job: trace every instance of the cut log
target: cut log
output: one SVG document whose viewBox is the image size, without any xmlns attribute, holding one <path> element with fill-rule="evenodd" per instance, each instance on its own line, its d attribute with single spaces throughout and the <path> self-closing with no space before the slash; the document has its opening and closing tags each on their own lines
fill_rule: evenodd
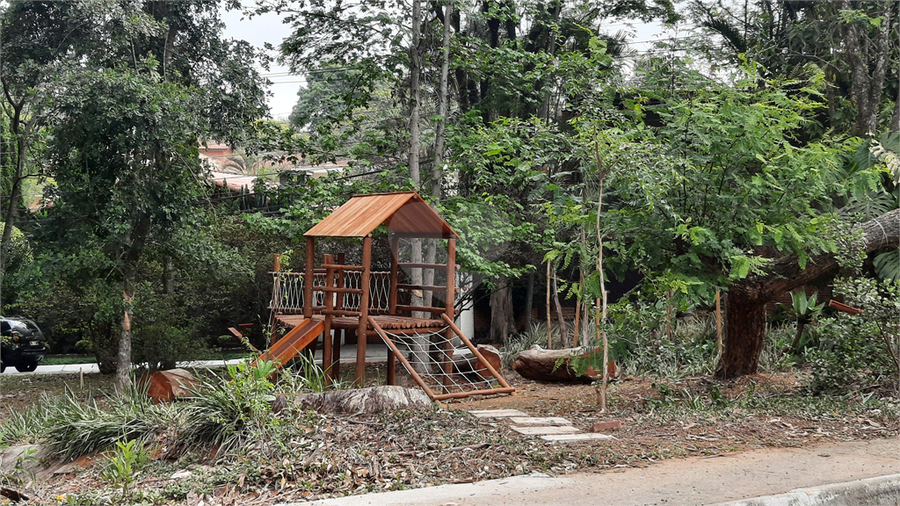
<svg viewBox="0 0 900 506">
<path fill-rule="evenodd" d="M 424 391 L 416 388 L 407 388 L 398 386 L 386 385 L 376 387 L 348 390 L 341 390 L 297 395 L 293 399 L 294 404 L 302 408 L 315 410 L 320 412 L 331 413 L 371 414 L 389 411 L 422 409 L 431 405 L 432 401 Z"/>
<path fill-rule="evenodd" d="M 536 345 L 531 348 L 520 353 L 511 367 L 524 378 L 540 381 L 555 382 L 577 382 L 588 383 L 602 379 L 602 373 L 590 367 L 582 375 L 578 375 L 570 366 L 571 357 L 578 356 L 585 356 L 592 353 L 595 349 L 585 347 L 551 350 L 544 349 Z M 564 361 L 556 368 L 556 364 L 559 359 Z M 615 371 L 611 362 L 611 373 Z"/>
<path fill-rule="evenodd" d="M 464 348 L 458 348 L 453 351 L 453 364 L 454 370 L 461 374 L 469 374 L 474 373 L 486 378 L 492 376 L 488 369 L 468 347 Z M 476 349 L 493 369 L 499 372 L 502 366 L 501 355 L 499 351 L 494 346 L 486 345 L 478 345 Z"/>
<path fill-rule="evenodd" d="M 152 372 L 142 377 L 140 381 L 142 385 L 146 385 L 148 396 L 156 403 L 173 401 L 173 400 L 192 396 L 192 390 L 196 389 L 200 383 L 191 373 L 183 369 L 171 369 L 169 370 Z"/>
</svg>

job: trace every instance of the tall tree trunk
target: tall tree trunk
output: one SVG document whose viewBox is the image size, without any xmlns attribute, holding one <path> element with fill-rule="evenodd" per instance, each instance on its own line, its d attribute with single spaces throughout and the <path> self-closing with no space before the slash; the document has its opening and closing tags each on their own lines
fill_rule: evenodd
<svg viewBox="0 0 900 506">
<path fill-rule="evenodd" d="M 10 119 L 10 129 L 14 136 L 16 145 L 15 156 L 15 167 L 10 194 L 6 203 L 7 207 L 3 217 L 4 226 L 0 240 L 0 245 L 5 251 L 10 243 L 12 230 L 16 224 L 18 216 L 18 206 L 21 200 L 21 188 L 25 173 L 25 167 L 28 149 L 28 140 L 30 136 L 30 129 L 23 120 L 22 113 L 24 106 L 24 102 L 14 103 L 11 96 L 7 94 L 7 98 L 12 105 L 13 113 Z"/>
<path fill-rule="evenodd" d="M 444 21 L 443 27 L 442 58 L 439 94 L 438 116 L 435 135 L 431 194 L 433 204 L 437 203 L 441 196 L 444 142 L 446 135 L 446 120 L 449 98 L 448 80 L 449 68 L 450 33 L 450 20 L 452 13 L 452 1 L 445 1 L 443 17 Z M 429 239 L 425 257 L 426 263 L 435 263 L 437 254 L 437 239 Z M 435 273 L 434 269 L 428 269 L 423 276 L 423 284 L 427 286 L 434 285 Z M 433 305 L 433 294 L 429 291 L 426 295 L 425 304 L 429 306 Z"/>
<path fill-rule="evenodd" d="M 416 189 L 420 190 L 421 184 L 420 161 L 420 88 L 421 66 L 420 42 L 421 20 L 421 0 L 412 0 L 412 38 L 410 50 L 410 115 L 409 124 L 410 136 L 409 167 L 410 177 Z M 427 373 L 429 341 L 425 338 L 418 337 L 413 340 L 412 351 L 413 357 L 412 366 L 421 374 Z M 423 260 L 423 241 L 417 238 L 411 240 L 411 262 L 420 264 Z M 423 274 L 421 268 L 413 268 L 410 273 L 412 284 L 423 285 Z M 412 305 L 421 306 L 425 304 L 424 294 L 420 292 L 414 292 L 412 299 Z M 427 315 L 418 313 L 413 316 L 424 317 Z"/>
<path fill-rule="evenodd" d="M 851 80 L 850 96 L 857 109 L 857 121 L 853 132 L 863 136 L 876 133 L 878 111 L 890 58 L 890 36 L 894 22 L 891 1 L 875 2 L 879 7 L 880 26 L 870 39 L 869 35 L 869 27 L 865 27 L 856 22 L 844 22 L 840 24 L 842 37 L 845 45 L 845 57 L 850 68 Z M 849 0 L 842 0 L 841 10 L 852 10 L 853 6 Z"/>
<path fill-rule="evenodd" d="M 728 292 L 726 308 L 725 326 L 727 339 L 715 373 L 716 378 L 728 379 L 758 372 L 759 358 L 765 342 L 766 322 L 765 301 L 761 302 L 746 290 L 736 287 L 731 287 Z M 732 336 L 742 336 L 735 340 Z"/>
<path fill-rule="evenodd" d="M 150 219 L 145 217 L 138 220 L 132 229 L 128 231 L 125 240 L 122 269 L 124 281 L 123 285 L 123 312 L 117 358 L 115 383 L 116 391 L 120 393 L 127 392 L 131 385 L 132 353 L 132 334 L 133 314 L 132 309 L 135 293 L 135 284 L 137 268 L 150 232 Z"/>
<path fill-rule="evenodd" d="M 164 268 L 164 276 L 163 283 L 164 293 L 168 295 L 173 295 L 175 291 L 175 272 L 174 263 L 171 256 L 167 256 L 165 259 Z"/>
<path fill-rule="evenodd" d="M 832 253 L 823 253 L 810 258 L 805 268 L 800 267 L 795 255 L 774 259 L 766 275 L 749 277 L 729 287 L 726 305 L 726 331 L 723 351 L 714 375 L 722 380 L 758 372 L 759 356 L 765 341 L 766 320 L 764 308 L 765 304 L 780 295 L 814 280 L 820 276 L 835 269 L 839 263 Z M 900 209 L 896 209 L 859 225 L 863 238 L 863 247 L 866 252 L 900 244 Z"/>
<path fill-rule="evenodd" d="M 490 298 L 491 318 L 490 335 L 490 339 L 492 343 L 501 342 L 505 345 L 508 344 L 508 338 L 510 333 L 515 329 L 515 325 L 511 290 L 506 277 L 501 277 L 496 280 L 496 286 L 492 292 Z"/>
<path fill-rule="evenodd" d="M 565 348 L 570 347 L 570 341 L 568 333 L 568 329 L 566 323 L 559 297 L 559 292 L 558 288 L 555 264 L 554 265 L 552 276 L 553 301 L 557 316 L 560 332 L 560 339 L 561 345 Z"/>
<path fill-rule="evenodd" d="M 123 314 L 121 322 L 121 332 L 119 342 L 116 367 L 115 386 L 117 392 L 122 393 L 127 392 L 131 385 L 132 347 L 132 326 L 135 274 L 132 267 L 126 265 L 125 279 L 123 293 Z"/>
<path fill-rule="evenodd" d="M 535 270 L 531 270 L 528 275 L 526 283 L 525 308 L 524 313 L 525 317 L 523 321 L 526 331 L 530 331 L 530 325 L 532 321 L 534 291 L 536 274 Z"/>
</svg>

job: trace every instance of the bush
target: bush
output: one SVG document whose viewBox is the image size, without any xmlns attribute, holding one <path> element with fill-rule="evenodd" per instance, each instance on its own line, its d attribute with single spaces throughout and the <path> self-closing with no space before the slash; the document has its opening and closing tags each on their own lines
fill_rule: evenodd
<svg viewBox="0 0 900 506">
<path fill-rule="evenodd" d="M 644 374 L 669 377 L 712 373 L 717 352 L 714 315 L 698 314 L 680 318 L 673 317 L 670 323 L 673 334 L 671 340 L 666 331 L 667 312 L 664 298 L 654 302 L 621 302 L 610 306 L 608 313 L 608 329 L 610 344 L 610 358 L 620 362 L 626 373 L 637 375 Z"/>
<path fill-rule="evenodd" d="M 811 367 L 811 378 L 809 386 L 813 392 L 843 393 L 854 390 L 868 390 L 887 387 L 895 383 L 900 372 L 900 337 L 897 325 L 897 316 L 900 312 L 900 283 L 891 280 L 879 282 L 865 277 L 851 280 L 835 280 L 835 292 L 844 295 L 848 304 L 863 310 L 863 314 L 851 315 L 841 313 L 821 320 L 817 328 L 819 346 L 808 351 L 806 357 Z"/>
<path fill-rule="evenodd" d="M 220 453 L 241 449 L 245 444 L 254 425 L 267 424 L 275 417 L 271 406 L 275 400 L 274 385 L 269 379 L 270 374 L 276 370 L 273 362 L 262 362 L 254 367 L 245 363 L 227 367 L 227 376 L 207 378 L 196 391 L 191 403 L 186 406 L 187 427 L 180 437 L 185 444 L 189 446 L 208 444 L 218 445 Z"/>
</svg>

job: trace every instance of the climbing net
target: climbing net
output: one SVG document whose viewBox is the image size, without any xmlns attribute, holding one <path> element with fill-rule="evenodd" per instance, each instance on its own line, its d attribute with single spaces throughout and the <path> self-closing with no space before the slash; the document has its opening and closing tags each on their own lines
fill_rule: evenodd
<svg viewBox="0 0 900 506">
<path fill-rule="evenodd" d="M 437 330 L 423 329 L 417 330 L 406 329 L 401 333 L 379 328 L 375 329 L 413 379 L 421 386 L 432 399 L 438 399 L 484 394 L 508 393 L 513 391 L 499 375 L 497 366 L 493 372 L 485 364 L 489 363 L 481 353 L 462 335 L 454 333 L 450 326 Z M 457 337 L 463 342 L 464 347 L 453 347 Z"/>
</svg>

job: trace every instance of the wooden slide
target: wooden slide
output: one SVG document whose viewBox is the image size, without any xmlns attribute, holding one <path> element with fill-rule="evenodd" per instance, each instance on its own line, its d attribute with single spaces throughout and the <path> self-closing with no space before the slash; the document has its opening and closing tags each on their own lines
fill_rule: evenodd
<svg viewBox="0 0 900 506">
<path fill-rule="evenodd" d="M 280 339 L 271 345 L 269 349 L 263 353 L 251 365 L 255 365 L 260 361 L 274 361 L 279 368 L 311 343 L 315 342 L 319 335 L 324 332 L 325 325 L 323 320 L 305 319 L 291 329 Z"/>
</svg>

